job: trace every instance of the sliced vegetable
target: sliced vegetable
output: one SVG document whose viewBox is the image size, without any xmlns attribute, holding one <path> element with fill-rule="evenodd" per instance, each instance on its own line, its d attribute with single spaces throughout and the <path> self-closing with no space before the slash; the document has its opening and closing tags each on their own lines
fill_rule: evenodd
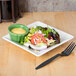
<svg viewBox="0 0 76 76">
<path fill-rule="evenodd" d="M 49 34 L 56 42 L 56 43 L 60 43 L 60 37 L 58 33 L 53 29 L 52 28 L 52 32 L 49 32 L 48 36 L 49 38 Z"/>
<path fill-rule="evenodd" d="M 46 39 L 44 38 L 43 34 L 39 33 L 35 33 L 31 38 L 31 43 L 34 45 L 42 42 L 47 43 Z"/>
<path fill-rule="evenodd" d="M 57 43 L 60 43 L 60 37 L 58 33 L 58 32 L 55 31 L 55 29 L 52 29 L 49 27 L 48 26 L 46 27 L 37 26 L 36 28 L 34 27 L 30 28 L 30 32 L 29 33 L 25 38 L 25 43 L 22 41 L 19 43 L 23 44 L 31 49 L 39 50 L 43 50 L 46 49 L 46 48 L 51 46 Z"/>
<path fill-rule="evenodd" d="M 47 48 L 47 45 L 39 46 L 40 47 L 30 44 L 31 48 L 35 49 L 36 50 L 43 50 Z"/>
</svg>

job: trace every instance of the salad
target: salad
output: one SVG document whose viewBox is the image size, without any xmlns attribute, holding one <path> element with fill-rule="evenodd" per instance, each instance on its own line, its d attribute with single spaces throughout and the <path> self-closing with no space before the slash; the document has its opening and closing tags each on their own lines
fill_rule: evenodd
<svg viewBox="0 0 76 76">
<path fill-rule="evenodd" d="M 48 48 L 53 45 L 60 43 L 60 37 L 58 33 L 55 29 L 52 29 L 47 26 L 48 27 L 37 26 L 36 27 L 32 27 L 28 29 L 30 30 L 27 36 L 25 36 L 24 41 L 25 42 L 21 41 L 22 45 L 23 43 L 26 47 L 30 47 L 28 48 L 32 49 L 40 51 Z"/>
</svg>

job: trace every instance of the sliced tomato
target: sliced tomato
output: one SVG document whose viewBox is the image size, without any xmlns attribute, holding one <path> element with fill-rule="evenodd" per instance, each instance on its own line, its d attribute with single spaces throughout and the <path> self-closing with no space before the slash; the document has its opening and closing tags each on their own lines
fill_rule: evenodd
<svg viewBox="0 0 76 76">
<path fill-rule="evenodd" d="M 43 41 L 45 43 L 47 43 L 46 39 L 44 37 L 41 33 L 35 33 L 31 38 L 31 43 L 35 45 L 36 44 L 41 43 Z"/>
<path fill-rule="evenodd" d="M 47 44 L 47 42 L 45 38 L 43 37 L 42 36 L 42 41 Z"/>
</svg>

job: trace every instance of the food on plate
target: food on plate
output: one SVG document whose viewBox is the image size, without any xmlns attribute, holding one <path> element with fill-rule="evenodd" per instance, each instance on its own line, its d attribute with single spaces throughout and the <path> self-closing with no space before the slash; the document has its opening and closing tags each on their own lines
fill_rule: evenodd
<svg viewBox="0 0 76 76">
<path fill-rule="evenodd" d="M 11 40 L 12 40 L 19 43 L 19 44 L 24 45 L 29 48 L 34 50 L 41 51 L 46 49 L 52 46 L 53 45 L 60 43 L 60 36 L 58 32 L 54 29 L 49 27 L 50 26 L 45 27 L 43 26 L 39 26 L 27 28 L 26 26 L 18 24 L 14 24 L 14 26 L 12 25 L 8 28 L 9 34 L 10 32 Z M 11 28 L 12 26 L 12 30 Z M 22 27 L 24 28 L 21 28 Z"/>
<path fill-rule="evenodd" d="M 24 45 L 24 40 L 25 36 L 29 33 L 29 28 L 27 26 L 20 24 L 13 24 L 9 26 L 8 29 L 9 34 L 12 41 L 16 42 L 22 45 L 23 43 Z"/>
<path fill-rule="evenodd" d="M 46 39 L 44 38 L 43 34 L 36 32 L 31 38 L 31 43 L 34 45 L 42 42 L 47 43 Z"/>
<path fill-rule="evenodd" d="M 23 34 L 27 32 L 23 29 L 21 28 L 15 28 L 10 31 L 16 34 Z"/>
<path fill-rule="evenodd" d="M 60 38 L 58 33 L 53 29 L 52 29 L 51 33 L 50 31 L 48 35 L 50 39 L 51 36 L 55 41 L 56 43 L 60 43 Z"/>
<path fill-rule="evenodd" d="M 56 30 L 51 28 L 47 26 L 48 27 L 37 26 L 36 27 L 32 27 L 28 29 L 30 30 L 27 36 L 25 36 L 24 44 L 25 46 L 30 48 L 31 49 L 39 50 L 40 51 L 46 49 L 51 46 L 56 44 L 60 43 L 60 36 Z"/>
<path fill-rule="evenodd" d="M 30 46 L 32 49 L 39 50 L 43 50 L 47 48 L 47 45 L 46 44 L 39 46 L 35 45 L 37 46 L 30 44 Z"/>
</svg>

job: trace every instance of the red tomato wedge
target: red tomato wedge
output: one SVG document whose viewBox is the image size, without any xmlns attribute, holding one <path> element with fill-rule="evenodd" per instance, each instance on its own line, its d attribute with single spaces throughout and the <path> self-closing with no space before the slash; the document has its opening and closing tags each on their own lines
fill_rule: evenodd
<svg viewBox="0 0 76 76">
<path fill-rule="evenodd" d="M 42 42 L 47 43 L 46 39 L 44 38 L 43 34 L 39 33 L 35 33 L 31 38 L 31 43 L 34 45 Z"/>
</svg>

